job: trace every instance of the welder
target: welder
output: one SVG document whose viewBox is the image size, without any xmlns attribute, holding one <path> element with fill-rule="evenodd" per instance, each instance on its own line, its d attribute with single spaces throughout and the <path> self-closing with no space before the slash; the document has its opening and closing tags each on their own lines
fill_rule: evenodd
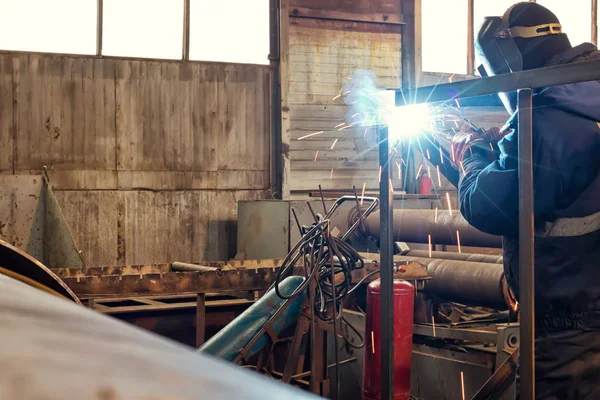
<svg viewBox="0 0 600 400">
<path fill-rule="evenodd" d="M 536 399 L 600 399 L 600 82 L 594 81 L 535 90 L 533 98 L 533 142 L 535 261 L 535 345 Z M 481 132 L 467 131 L 455 135 L 452 152 L 454 160 L 464 171 L 458 184 L 461 213 L 475 227 L 484 232 L 503 236 L 505 272 L 510 288 L 519 296 L 518 233 L 518 198 L 516 93 L 502 93 L 501 98 L 511 117 L 503 128 Z M 539 4 L 528 2 L 515 4 L 501 17 L 486 17 L 477 37 L 476 49 L 483 63 L 484 75 L 494 75 L 579 62 L 600 58 L 600 53 L 594 45 L 587 43 L 572 47 L 557 18 L 553 13 Z"/>
</svg>

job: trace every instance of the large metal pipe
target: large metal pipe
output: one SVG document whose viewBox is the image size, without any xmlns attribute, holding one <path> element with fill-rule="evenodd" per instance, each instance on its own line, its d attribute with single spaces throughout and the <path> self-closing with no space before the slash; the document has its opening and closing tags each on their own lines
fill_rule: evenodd
<svg viewBox="0 0 600 400">
<path fill-rule="evenodd" d="M 502 264 L 465 261 L 461 260 L 438 259 L 422 257 L 394 256 L 394 262 L 406 263 L 417 262 L 427 266 L 428 274 L 432 279 L 426 281 L 424 286 L 423 293 L 437 296 L 445 300 L 489 307 L 499 309 L 515 309 L 516 305 L 515 298 L 508 288 Z M 364 255 L 365 259 L 378 260 L 378 255 Z"/>
<path fill-rule="evenodd" d="M 451 214 L 448 210 L 436 212 L 432 210 L 405 210 L 395 210 L 393 221 L 394 241 L 400 241 L 418 243 L 428 243 L 430 235 L 432 243 L 444 245 L 457 245 L 457 231 L 460 238 L 461 245 L 468 246 L 496 248 L 502 248 L 501 237 L 484 233 L 471 226 L 456 209 Z M 379 238 L 380 234 L 380 211 L 375 211 L 365 220 L 365 234 Z"/>
<path fill-rule="evenodd" d="M 503 264 L 503 259 L 502 255 L 475 254 L 471 253 L 463 253 L 440 251 L 432 251 L 431 253 L 427 250 L 410 250 L 404 255 L 412 257 L 429 257 L 437 259 L 443 259 L 461 261 L 465 261 L 496 264 Z"/>
</svg>

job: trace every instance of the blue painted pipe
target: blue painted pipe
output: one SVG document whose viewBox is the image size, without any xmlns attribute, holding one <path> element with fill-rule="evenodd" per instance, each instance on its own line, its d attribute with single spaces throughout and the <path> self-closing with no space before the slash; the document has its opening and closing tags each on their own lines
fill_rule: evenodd
<svg viewBox="0 0 600 400">
<path fill-rule="evenodd" d="M 272 289 L 198 349 L 199 351 L 219 358 L 231 362 L 238 356 L 240 352 L 254 337 L 267 322 L 286 301 L 278 297 L 274 289 Z M 278 334 L 295 322 L 300 315 L 306 293 L 306 291 L 292 299 L 287 307 L 272 323 L 273 331 Z M 304 282 L 305 278 L 300 276 L 290 276 L 282 281 L 279 288 L 282 295 L 289 296 Z M 254 355 L 268 343 L 268 336 L 265 332 L 248 351 L 248 357 Z"/>
</svg>

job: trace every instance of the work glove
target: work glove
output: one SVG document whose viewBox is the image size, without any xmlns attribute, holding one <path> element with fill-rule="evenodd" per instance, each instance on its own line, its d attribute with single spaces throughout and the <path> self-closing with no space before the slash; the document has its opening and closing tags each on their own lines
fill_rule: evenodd
<svg viewBox="0 0 600 400">
<path fill-rule="evenodd" d="M 512 129 L 504 131 L 496 127 L 486 130 L 481 129 L 475 130 L 469 127 L 462 127 L 460 132 L 454 135 L 452 142 L 452 160 L 456 166 L 460 166 L 465 157 L 471 156 L 475 148 L 483 149 L 487 152 L 494 149 L 493 145 L 503 138 L 506 135 L 512 132 Z"/>
</svg>

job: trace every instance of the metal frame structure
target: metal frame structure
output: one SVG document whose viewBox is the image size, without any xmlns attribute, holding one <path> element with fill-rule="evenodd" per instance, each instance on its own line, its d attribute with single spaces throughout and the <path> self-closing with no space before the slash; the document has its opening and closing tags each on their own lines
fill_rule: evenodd
<svg viewBox="0 0 600 400">
<path fill-rule="evenodd" d="M 534 234 L 533 230 L 534 212 L 533 208 L 532 99 L 534 89 L 589 81 L 600 80 L 600 60 L 583 62 L 525 71 L 474 80 L 410 89 L 396 89 L 396 106 L 416 103 L 445 102 L 463 98 L 483 96 L 497 93 L 518 91 L 518 103 L 517 107 L 519 135 L 518 147 L 519 195 L 520 297 L 519 301 L 521 310 L 520 337 L 521 342 L 520 351 L 520 392 L 523 399 L 535 399 L 534 340 L 535 335 L 534 318 Z M 381 215 L 381 308 L 382 315 L 393 316 L 392 306 L 393 294 L 391 267 L 390 260 L 393 254 L 392 207 L 391 209 L 388 161 L 389 148 L 387 127 L 379 127 L 378 132 L 381 175 L 380 185 Z M 392 399 L 394 378 L 393 373 L 393 326 L 390 322 L 392 318 L 383 318 L 381 329 L 382 373 L 381 377 L 382 391 L 382 399 Z"/>
</svg>

